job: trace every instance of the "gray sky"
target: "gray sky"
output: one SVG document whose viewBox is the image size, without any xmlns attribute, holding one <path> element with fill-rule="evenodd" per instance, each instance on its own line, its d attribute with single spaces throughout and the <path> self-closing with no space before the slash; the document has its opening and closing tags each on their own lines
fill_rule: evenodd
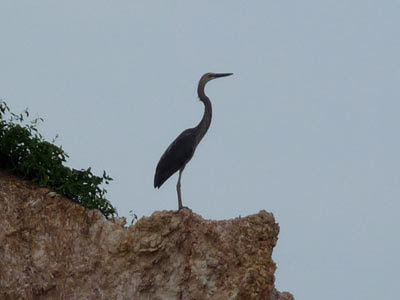
<svg viewBox="0 0 400 300">
<path fill-rule="evenodd" d="M 40 128 L 48 139 L 60 134 L 59 142 L 70 156 L 69 166 L 76 168 L 92 167 L 99 175 L 104 168 L 115 180 L 108 188 L 108 197 L 117 208 L 120 216 L 128 216 L 131 209 L 140 217 L 158 210 L 177 209 L 176 174 L 159 190 L 153 190 L 154 170 L 159 158 L 171 141 L 182 131 L 197 124 L 203 112 L 203 105 L 197 100 L 196 84 L 204 72 L 234 72 L 234 76 L 216 80 L 208 84 L 206 91 L 213 103 L 214 117 L 209 131 L 183 174 L 182 183 L 183 203 L 205 218 L 224 219 L 255 213 L 262 209 L 273 212 L 281 227 L 280 237 L 273 256 L 278 265 L 276 285 L 279 289 L 293 292 L 297 299 L 354 300 L 398 299 L 399 268 L 400 188 L 399 96 L 400 62 L 400 0 L 306 1 L 43 1 L 1 0 L 0 7 L 0 95 L 16 112 L 28 107 L 31 113 L 46 119 Z"/>
</svg>

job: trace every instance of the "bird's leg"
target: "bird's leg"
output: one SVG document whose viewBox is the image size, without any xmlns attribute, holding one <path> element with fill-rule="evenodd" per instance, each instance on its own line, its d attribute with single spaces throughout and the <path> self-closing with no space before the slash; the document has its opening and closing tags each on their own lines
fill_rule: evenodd
<svg viewBox="0 0 400 300">
<path fill-rule="evenodd" d="M 183 208 L 181 194 L 181 176 L 183 169 L 179 170 L 179 176 L 176 188 L 177 188 L 178 202 L 178 210 L 179 210 Z"/>
</svg>

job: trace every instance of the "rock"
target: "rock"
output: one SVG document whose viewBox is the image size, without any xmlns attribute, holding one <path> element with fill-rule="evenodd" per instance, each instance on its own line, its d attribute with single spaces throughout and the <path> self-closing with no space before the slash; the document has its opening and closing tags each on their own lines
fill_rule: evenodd
<svg viewBox="0 0 400 300">
<path fill-rule="evenodd" d="M 247 217 L 221 221 L 206 220 L 188 209 L 177 211 L 156 211 L 149 217 L 144 217 L 131 227 L 125 227 L 126 219 L 106 220 L 99 211 L 87 209 L 59 195 L 52 197 L 47 190 L 0 171 L 0 299 L 141 299 L 158 300 L 193 299 L 246 299 L 287 300 L 294 299 L 291 294 L 276 291 L 274 285 L 274 274 L 276 267 L 271 257 L 278 237 L 279 227 L 272 214 L 265 211 Z"/>
</svg>

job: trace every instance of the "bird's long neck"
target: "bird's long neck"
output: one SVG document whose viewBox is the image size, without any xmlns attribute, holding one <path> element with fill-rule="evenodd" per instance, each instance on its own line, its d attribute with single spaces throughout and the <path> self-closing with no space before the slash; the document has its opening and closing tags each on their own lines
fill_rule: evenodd
<svg viewBox="0 0 400 300">
<path fill-rule="evenodd" d="M 198 88 L 198 94 L 200 101 L 204 102 L 205 108 L 204 113 L 202 118 L 199 124 L 195 127 L 197 132 L 196 140 L 197 144 L 199 143 L 206 133 L 211 123 L 212 115 L 212 106 L 210 100 L 205 94 L 204 90 L 205 86 L 205 83 L 200 82 Z"/>
</svg>

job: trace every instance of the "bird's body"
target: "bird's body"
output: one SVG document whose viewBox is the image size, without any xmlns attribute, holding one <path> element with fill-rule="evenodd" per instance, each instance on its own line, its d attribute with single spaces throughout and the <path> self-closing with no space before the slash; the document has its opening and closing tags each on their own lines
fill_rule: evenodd
<svg viewBox="0 0 400 300">
<path fill-rule="evenodd" d="M 196 136 L 194 130 L 194 128 L 190 128 L 181 133 L 171 144 L 164 153 L 161 158 L 157 166 L 154 181 L 154 187 L 158 188 L 171 176 L 187 164 L 193 156 L 195 151 L 195 144 Z"/>
<path fill-rule="evenodd" d="M 209 81 L 216 78 L 232 75 L 232 73 L 222 73 L 218 74 L 214 73 L 206 73 L 200 79 L 198 87 L 198 93 L 199 99 L 204 103 L 205 107 L 203 116 L 200 122 L 196 127 L 187 129 L 184 131 L 174 140 L 161 157 L 156 169 L 154 180 L 154 187 L 157 188 L 161 187 L 164 182 L 176 172 L 179 170 L 179 176 L 177 185 L 178 203 L 179 210 L 183 208 L 182 204 L 180 186 L 181 174 L 186 165 L 193 156 L 197 146 L 206 133 L 211 123 L 212 113 L 212 107 L 209 99 L 204 92 L 205 84 Z"/>
</svg>

